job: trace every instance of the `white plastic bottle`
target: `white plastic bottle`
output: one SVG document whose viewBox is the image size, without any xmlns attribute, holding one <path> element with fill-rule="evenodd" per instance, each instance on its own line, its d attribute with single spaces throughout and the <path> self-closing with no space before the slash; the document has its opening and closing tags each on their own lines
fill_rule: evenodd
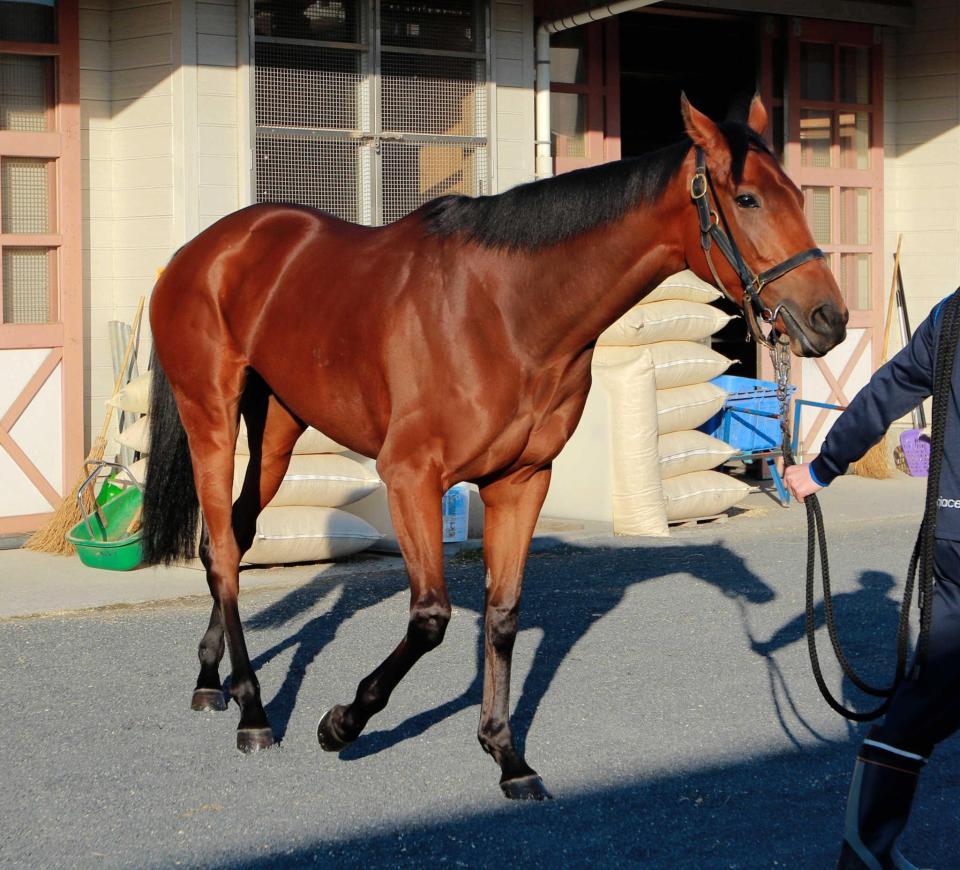
<svg viewBox="0 0 960 870">
<path fill-rule="evenodd" d="M 468 532 L 470 489 L 466 483 L 458 483 L 446 492 L 442 497 L 443 543 L 460 542 L 467 540 Z"/>
</svg>

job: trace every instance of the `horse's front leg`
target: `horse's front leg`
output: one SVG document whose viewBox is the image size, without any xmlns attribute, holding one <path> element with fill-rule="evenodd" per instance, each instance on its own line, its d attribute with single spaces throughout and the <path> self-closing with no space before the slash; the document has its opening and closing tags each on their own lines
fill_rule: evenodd
<svg viewBox="0 0 960 870">
<path fill-rule="evenodd" d="M 442 519 L 441 507 L 442 491 L 438 475 L 431 468 L 391 466 L 385 463 L 381 473 L 387 483 L 391 515 L 408 573 L 411 592 L 409 619 L 406 635 L 383 663 L 359 683 L 354 700 L 348 705 L 337 705 L 325 714 L 318 725 L 318 741 L 327 752 L 339 750 L 358 737 L 372 716 L 386 707 L 392 691 L 420 657 L 441 644 L 451 611 L 443 574 Z"/>
<path fill-rule="evenodd" d="M 548 467 L 532 471 L 526 469 L 482 488 L 481 493 L 485 506 L 484 555 L 487 569 L 484 632 L 484 685 L 478 738 L 484 750 L 496 760 L 502 770 L 501 787 L 507 798 L 541 800 L 551 797 L 541 779 L 516 749 L 509 722 L 509 695 L 512 652 L 517 631 L 523 572 L 532 534 L 549 485 L 551 471 Z"/>
</svg>

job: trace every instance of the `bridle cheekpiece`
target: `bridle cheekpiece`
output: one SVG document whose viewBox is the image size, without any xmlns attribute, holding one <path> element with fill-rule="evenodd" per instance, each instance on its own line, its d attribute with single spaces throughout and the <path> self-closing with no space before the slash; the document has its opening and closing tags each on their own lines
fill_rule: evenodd
<svg viewBox="0 0 960 870">
<path fill-rule="evenodd" d="M 690 194 L 698 212 L 701 243 L 709 267 L 717 286 L 729 300 L 739 305 L 720 279 L 712 259 L 712 248 L 714 243 L 739 277 L 744 291 L 742 309 L 751 334 L 759 344 L 772 348 L 779 337 L 774 324 L 780 315 L 782 303 L 772 309 L 763 301 L 761 294 L 765 286 L 800 266 L 815 259 L 825 259 L 824 253 L 818 248 L 812 248 L 796 254 L 764 272 L 754 273 L 746 263 L 729 231 L 726 219 L 718 202 L 715 210 L 711 205 L 710 196 L 712 185 L 706 165 L 704 151 L 700 146 L 695 146 L 695 172 L 690 183 Z M 770 324 L 772 329 L 765 336 L 759 324 L 760 321 Z"/>
</svg>

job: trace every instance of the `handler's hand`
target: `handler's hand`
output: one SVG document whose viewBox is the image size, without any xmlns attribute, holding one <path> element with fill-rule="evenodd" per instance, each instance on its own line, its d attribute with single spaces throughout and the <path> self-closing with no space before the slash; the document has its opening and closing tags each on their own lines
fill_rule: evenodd
<svg viewBox="0 0 960 870">
<path fill-rule="evenodd" d="M 809 464 L 799 464 L 786 467 L 784 474 L 784 483 L 794 498 L 803 503 L 806 497 L 815 493 L 823 488 L 814 481 L 811 475 Z"/>
</svg>

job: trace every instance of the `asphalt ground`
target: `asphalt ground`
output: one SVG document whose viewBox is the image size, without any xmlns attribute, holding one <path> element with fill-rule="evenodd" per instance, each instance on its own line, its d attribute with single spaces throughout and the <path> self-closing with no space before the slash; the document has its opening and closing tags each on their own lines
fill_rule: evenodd
<svg viewBox="0 0 960 870">
<path fill-rule="evenodd" d="M 805 534 L 800 511 L 752 523 L 681 530 L 670 540 L 604 539 L 544 549 L 530 558 L 514 663 L 514 729 L 556 799 L 541 804 L 508 802 L 499 794 L 497 769 L 475 741 L 481 687 L 477 661 L 483 570 L 478 553 L 464 552 L 449 562 L 448 583 L 455 610 L 444 644 L 417 665 L 358 742 L 336 756 L 320 751 L 315 738 L 316 720 L 331 704 L 350 700 L 357 681 L 389 652 L 401 635 L 406 617 L 405 577 L 395 568 L 319 576 L 294 588 L 253 590 L 242 601 L 248 643 L 281 746 L 248 758 L 233 748 L 237 712 L 197 714 L 187 708 L 196 673 L 195 649 L 210 610 L 203 598 L 0 621 L 2 786 L 0 805 L 0 865 L 37 867 L 492 866 L 579 866 L 616 864 L 656 868 L 827 868 L 835 860 L 849 775 L 862 726 L 848 726 L 821 702 L 809 670 L 801 628 Z M 869 676 L 882 681 L 891 667 L 897 596 L 915 531 L 912 520 L 902 517 L 835 521 L 830 527 L 832 566 L 844 641 Z M 960 868 L 960 743 L 954 738 L 940 747 L 924 776 L 904 852 L 923 867 Z M 831 682 L 849 696 L 832 667 Z"/>
</svg>

